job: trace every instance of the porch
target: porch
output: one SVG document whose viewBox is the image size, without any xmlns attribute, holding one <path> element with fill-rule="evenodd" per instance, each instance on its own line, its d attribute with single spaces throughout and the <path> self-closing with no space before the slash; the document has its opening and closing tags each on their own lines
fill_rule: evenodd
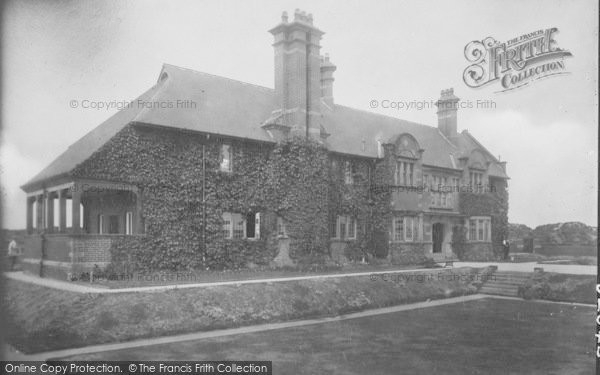
<svg viewBox="0 0 600 375">
<path fill-rule="evenodd" d="M 137 186 L 113 182 L 84 180 L 53 185 L 34 191 L 27 192 L 27 234 L 24 245 L 23 264 L 24 269 L 35 274 L 62 279 L 66 279 L 71 274 L 88 271 L 96 265 L 103 267 L 110 263 L 110 248 L 115 241 L 124 237 L 143 235 L 144 227 L 142 216 L 142 198 Z"/>
</svg>

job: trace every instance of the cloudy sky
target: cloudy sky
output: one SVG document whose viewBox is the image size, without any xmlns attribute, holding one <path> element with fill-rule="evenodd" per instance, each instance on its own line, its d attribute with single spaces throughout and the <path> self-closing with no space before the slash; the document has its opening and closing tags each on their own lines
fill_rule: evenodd
<svg viewBox="0 0 600 375">
<path fill-rule="evenodd" d="M 371 100 L 426 101 L 438 98 L 441 89 L 450 88 L 464 101 L 490 100 L 496 108 L 469 108 L 459 111 L 459 130 L 468 129 L 492 152 L 508 162 L 510 181 L 510 221 L 534 226 L 551 222 L 578 221 L 597 226 L 597 77 L 598 5 L 596 0 L 542 0 L 366 1 L 271 1 L 214 0 L 208 1 L 10 1 L 5 4 L 2 35 L 2 124 L 1 154 L 5 228 L 25 227 L 25 194 L 18 188 L 70 145 L 116 111 L 70 108 L 71 100 L 130 101 L 154 84 L 164 62 L 273 88 L 272 36 L 266 31 L 279 22 L 282 10 L 292 13 L 296 7 L 313 13 L 315 25 L 326 32 L 321 46 L 336 65 L 334 93 L 337 103 L 435 126 L 435 110 L 370 108 Z M 564 62 L 570 74 L 540 80 L 522 89 L 498 94 L 498 84 L 478 89 L 467 88 L 461 76 L 468 63 L 463 54 L 466 43 L 491 36 L 502 42 L 537 30 L 555 27 L 559 30 L 555 37 L 558 46 L 574 54 Z"/>
</svg>

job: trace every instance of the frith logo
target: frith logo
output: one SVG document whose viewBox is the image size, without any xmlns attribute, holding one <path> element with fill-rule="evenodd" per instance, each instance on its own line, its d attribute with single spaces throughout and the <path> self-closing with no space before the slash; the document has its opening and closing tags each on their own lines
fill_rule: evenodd
<svg viewBox="0 0 600 375">
<path fill-rule="evenodd" d="M 544 30 L 540 30 L 514 38 L 504 43 L 500 43 L 491 37 L 486 38 L 481 41 L 473 41 L 466 45 L 464 52 L 466 59 L 472 64 L 463 71 L 463 79 L 467 86 L 477 88 L 498 81 L 503 89 L 497 92 L 506 91 L 525 86 L 534 81 L 542 78 L 569 73 L 565 69 L 564 58 L 572 56 L 569 51 L 558 48 L 557 43 L 553 38 L 558 29 L 551 28 Z"/>
</svg>

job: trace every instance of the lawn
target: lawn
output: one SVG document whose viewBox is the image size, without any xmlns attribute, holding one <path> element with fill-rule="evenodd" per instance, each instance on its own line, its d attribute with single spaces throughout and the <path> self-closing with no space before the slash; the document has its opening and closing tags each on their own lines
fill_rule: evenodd
<svg viewBox="0 0 600 375">
<path fill-rule="evenodd" d="M 368 275 L 300 280 L 289 280 L 284 282 L 226 285 L 157 291 L 113 293 L 78 293 L 59 290 L 13 280 L 6 280 L 7 338 L 9 343 L 22 352 L 28 353 L 161 336 L 218 329 L 327 316 L 336 316 L 346 313 L 433 299 L 439 299 L 476 293 L 484 271 L 477 268 L 463 268 L 427 270 L 397 274 L 390 273 L 384 276 Z"/>
<path fill-rule="evenodd" d="M 195 341 L 92 354 L 68 358 L 79 360 L 273 360 L 275 374 L 313 374 L 324 373 L 349 374 L 589 374 L 594 372 L 594 308 L 562 304 L 486 298 L 482 300 L 354 319 L 330 323 Z"/>
</svg>

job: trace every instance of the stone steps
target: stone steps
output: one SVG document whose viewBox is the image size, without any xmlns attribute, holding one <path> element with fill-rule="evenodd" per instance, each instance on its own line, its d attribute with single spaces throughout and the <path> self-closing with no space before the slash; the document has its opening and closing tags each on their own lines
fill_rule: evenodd
<svg viewBox="0 0 600 375">
<path fill-rule="evenodd" d="M 493 274 L 490 277 L 483 285 L 479 291 L 480 293 L 497 295 L 518 297 L 518 292 L 519 286 L 524 285 L 531 276 L 531 273 L 517 272 L 506 272 L 498 271 Z"/>
</svg>

